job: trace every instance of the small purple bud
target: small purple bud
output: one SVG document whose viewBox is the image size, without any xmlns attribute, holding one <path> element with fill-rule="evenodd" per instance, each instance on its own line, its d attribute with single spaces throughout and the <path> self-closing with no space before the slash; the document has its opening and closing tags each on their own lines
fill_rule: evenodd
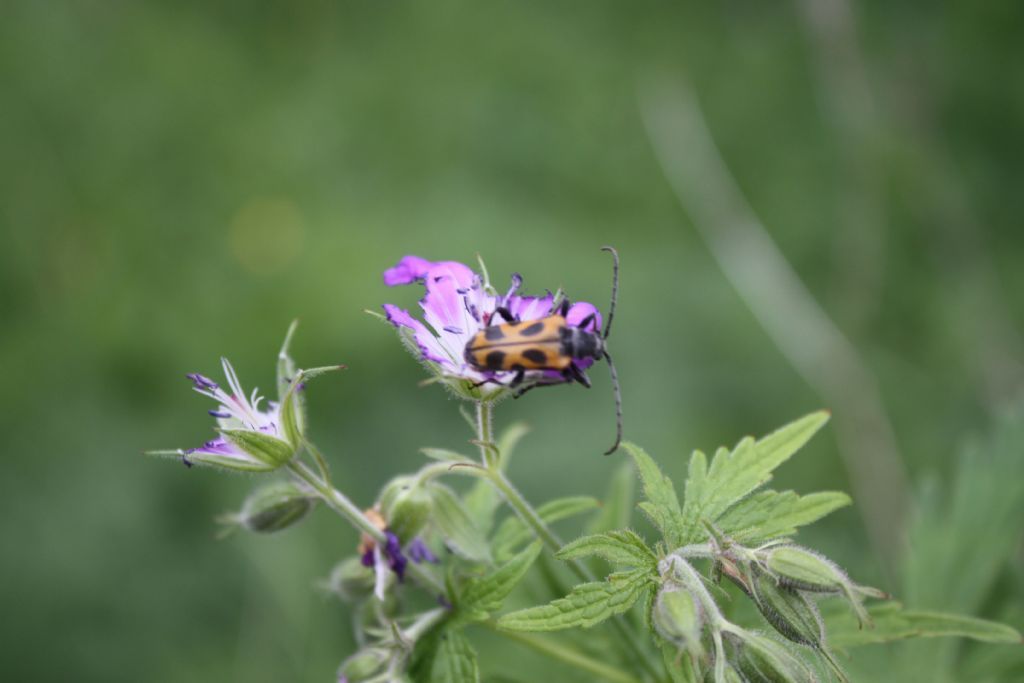
<svg viewBox="0 0 1024 683">
<path fill-rule="evenodd" d="M 189 460 L 186 453 L 182 453 L 181 458 L 183 464 L 189 469 L 193 468 L 193 463 Z"/>
<path fill-rule="evenodd" d="M 367 550 L 362 554 L 361 561 L 362 565 L 366 567 L 374 567 L 374 557 L 373 548 Z"/>
</svg>

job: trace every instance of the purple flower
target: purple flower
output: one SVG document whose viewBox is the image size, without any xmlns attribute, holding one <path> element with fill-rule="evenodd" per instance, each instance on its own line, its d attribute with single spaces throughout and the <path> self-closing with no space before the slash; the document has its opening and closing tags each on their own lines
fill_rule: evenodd
<svg viewBox="0 0 1024 683">
<path fill-rule="evenodd" d="M 380 600 L 384 600 L 386 590 L 390 574 L 394 574 L 399 582 L 403 581 L 409 559 L 418 564 L 424 562 L 437 562 L 438 560 L 421 539 L 415 538 L 407 546 L 408 558 L 403 550 L 398 536 L 388 530 L 384 518 L 376 508 L 364 509 L 364 515 L 379 529 L 383 532 L 386 540 L 383 549 L 368 533 L 362 535 L 358 549 L 363 565 L 373 569 L 376 575 L 375 594 Z"/>
<path fill-rule="evenodd" d="M 208 411 L 209 415 L 216 418 L 220 435 L 199 447 L 183 451 L 181 456 L 189 466 L 193 461 L 237 470 L 254 471 L 265 471 L 274 469 L 289 458 L 294 449 L 288 444 L 280 428 L 279 405 L 269 401 L 265 410 L 259 407 L 263 400 L 256 389 L 247 397 L 232 366 L 227 359 L 222 359 L 222 365 L 228 384 L 227 392 L 214 381 L 198 373 L 186 375 L 192 381 L 195 392 L 215 400 L 217 408 Z"/>
<path fill-rule="evenodd" d="M 391 304 L 383 304 L 387 320 L 397 327 L 409 330 L 423 360 L 431 364 L 445 377 L 477 383 L 494 379 L 478 388 L 485 397 L 499 392 L 515 376 L 515 372 L 479 372 L 465 362 L 464 353 L 466 345 L 477 332 L 490 324 L 503 321 L 492 319 L 497 308 L 505 306 L 513 316 L 523 321 L 540 319 L 552 314 L 554 296 L 549 292 L 543 296 L 526 296 L 518 293 L 523 279 L 517 274 L 513 274 L 510 288 L 503 294 L 498 293 L 476 273 L 464 264 L 452 261 L 431 262 L 416 256 L 405 256 L 394 267 L 384 271 L 384 281 L 387 286 L 403 285 L 418 282 L 425 284 L 426 294 L 419 303 L 423 313 L 423 321 L 416 319 L 408 311 Z M 596 332 L 601 326 L 601 315 L 591 303 L 577 302 L 570 307 L 566 317 L 568 325 L 577 326 L 593 313 L 588 331 Z M 594 362 L 588 359 L 574 361 L 582 371 Z M 545 374 L 558 377 L 558 373 L 533 372 L 535 376 Z"/>
</svg>

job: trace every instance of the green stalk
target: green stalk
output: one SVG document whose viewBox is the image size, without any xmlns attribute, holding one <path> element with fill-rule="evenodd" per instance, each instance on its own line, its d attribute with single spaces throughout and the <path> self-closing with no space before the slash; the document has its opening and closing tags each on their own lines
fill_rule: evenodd
<svg viewBox="0 0 1024 683">
<path fill-rule="evenodd" d="M 384 533 L 373 524 L 354 503 L 339 491 L 328 484 L 304 464 L 294 459 L 286 467 L 296 477 L 311 486 L 318 493 L 325 503 L 348 521 L 358 530 L 366 534 L 382 545 L 386 543 Z M 422 584 L 438 594 L 447 596 L 447 591 L 443 583 L 423 565 L 409 562 L 406 570 Z"/>
<path fill-rule="evenodd" d="M 524 523 L 532 529 L 537 537 L 554 553 L 561 549 L 564 544 L 533 507 L 521 494 L 508 479 L 497 464 L 490 465 L 488 460 L 490 451 L 481 445 L 481 456 L 489 479 Z M 643 648 L 633 633 L 626 626 L 623 616 L 619 615 L 609 621 L 626 646 L 647 674 L 655 680 L 659 680 L 659 674 L 646 657 Z M 478 427 L 478 440 L 483 443 L 493 444 L 492 429 L 492 405 L 481 401 L 477 405 Z M 580 560 L 573 560 L 568 563 L 570 569 L 581 581 L 592 582 L 597 579 Z"/>
</svg>

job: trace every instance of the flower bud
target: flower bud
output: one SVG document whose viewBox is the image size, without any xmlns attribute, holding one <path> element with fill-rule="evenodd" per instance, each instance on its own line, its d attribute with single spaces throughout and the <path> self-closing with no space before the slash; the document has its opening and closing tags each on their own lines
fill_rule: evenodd
<svg viewBox="0 0 1024 683">
<path fill-rule="evenodd" d="M 699 656 L 701 635 L 704 619 L 703 611 L 699 603 L 689 591 L 680 586 L 669 584 L 660 589 L 652 611 L 652 621 L 659 635 L 666 640 L 686 649 L 694 656 Z"/>
<path fill-rule="evenodd" d="M 869 587 L 858 586 L 851 581 L 843 570 L 830 560 L 812 551 L 798 546 L 792 545 L 774 547 L 765 551 L 763 561 L 766 568 L 778 577 L 781 584 L 801 591 L 844 594 L 862 625 L 869 625 L 871 621 L 862 603 L 863 596 L 882 598 L 888 597 L 885 593 Z"/>
<path fill-rule="evenodd" d="M 736 664 L 743 676 L 751 683 L 817 683 L 817 678 L 803 661 L 782 644 L 767 636 L 744 631 L 740 637 L 742 643 Z"/>
<path fill-rule="evenodd" d="M 315 505 L 316 497 L 309 492 L 290 482 L 279 482 L 257 488 L 247 497 L 240 512 L 229 520 L 250 531 L 258 533 L 273 533 L 289 527 L 303 519 Z"/>
<path fill-rule="evenodd" d="M 338 670 L 338 680 L 345 680 L 349 683 L 360 683 L 369 679 L 382 671 L 391 657 L 391 653 L 386 649 L 378 647 L 370 647 L 359 651 L 351 656 L 342 663 Z"/>
<path fill-rule="evenodd" d="M 388 530 L 395 534 L 403 546 L 414 538 L 423 528 L 429 520 L 432 510 L 432 499 L 429 493 L 418 481 L 416 477 L 402 476 L 394 479 L 386 485 L 381 494 L 380 506 L 387 523 Z"/>
<path fill-rule="evenodd" d="M 327 589 L 344 601 L 350 603 L 360 601 L 373 593 L 375 582 L 375 576 L 372 569 L 364 565 L 360 557 L 349 557 L 334 567 L 326 584 Z"/>
<path fill-rule="evenodd" d="M 825 633 L 823 624 L 815 606 L 801 593 L 778 583 L 768 574 L 759 572 L 754 579 L 754 598 L 760 612 L 776 631 L 793 642 L 818 648 L 823 647 Z"/>
</svg>

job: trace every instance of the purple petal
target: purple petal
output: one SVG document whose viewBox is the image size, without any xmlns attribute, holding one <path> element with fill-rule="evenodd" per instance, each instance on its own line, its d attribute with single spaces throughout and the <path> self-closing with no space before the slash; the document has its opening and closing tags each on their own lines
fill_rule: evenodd
<svg viewBox="0 0 1024 683">
<path fill-rule="evenodd" d="M 586 329 L 591 332 L 597 332 L 600 328 L 602 319 L 600 313 L 594 305 L 587 302 L 575 302 L 570 308 L 566 316 L 567 325 L 578 327 L 585 318 L 592 314 L 595 316 L 592 323 Z"/>
<path fill-rule="evenodd" d="M 363 566 L 368 567 L 372 567 L 374 564 L 374 551 L 372 547 L 364 552 L 361 558 L 361 562 Z"/>
<path fill-rule="evenodd" d="M 514 296 L 509 299 L 506 304 L 510 311 L 521 320 L 536 320 L 550 315 L 553 299 L 553 295 L 549 294 L 544 297 L 524 297 Z"/>
<path fill-rule="evenodd" d="M 399 581 L 404 581 L 404 574 L 407 564 L 407 560 L 402 552 L 399 540 L 397 536 L 390 532 L 385 532 L 386 538 L 386 543 L 384 552 L 388 559 L 390 567 L 398 577 Z"/>
<path fill-rule="evenodd" d="M 420 257 L 412 255 L 407 255 L 400 260 L 395 266 L 385 271 L 383 274 L 384 283 L 388 286 L 405 285 L 423 279 L 430 268 L 435 264 Z"/>
<path fill-rule="evenodd" d="M 205 389 L 214 390 L 218 389 L 218 385 L 210 379 L 198 373 L 190 373 L 185 376 L 191 380 L 197 389 Z"/>
<path fill-rule="evenodd" d="M 436 330 L 441 331 L 450 328 L 466 329 L 470 327 L 470 317 L 466 302 L 467 295 L 460 294 L 457 280 L 449 274 L 445 274 L 432 281 L 428 279 L 426 296 L 421 300 L 420 304 L 424 311 L 424 316 L 427 323 Z"/>
<path fill-rule="evenodd" d="M 387 320 L 397 327 L 405 327 L 413 331 L 415 340 L 424 358 L 439 363 L 446 363 L 447 359 L 435 336 L 429 331 L 423 323 L 415 319 L 405 310 L 391 304 L 384 304 L 383 308 L 386 314 Z"/>
<path fill-rule="evenodd" d="M 476 282 L 476 274 L 467 266 L 461 263 L 453 261 L 443 261 L 432 264 L 426 274 L 425 281 L 428 292 L 435 283 L 447 280 L 454 280 L 457 288 L 466 289 L 473 287 Z"/>
<path fill-rule="evenodd" d="M 424 542 L 420 538 L 416 538 L 409 544 L 408 549 L 409 556 L 414 562 L 419 563 L 425 562 L 436 563 L 440 560 L 433 554 Z"/>
</svg>

